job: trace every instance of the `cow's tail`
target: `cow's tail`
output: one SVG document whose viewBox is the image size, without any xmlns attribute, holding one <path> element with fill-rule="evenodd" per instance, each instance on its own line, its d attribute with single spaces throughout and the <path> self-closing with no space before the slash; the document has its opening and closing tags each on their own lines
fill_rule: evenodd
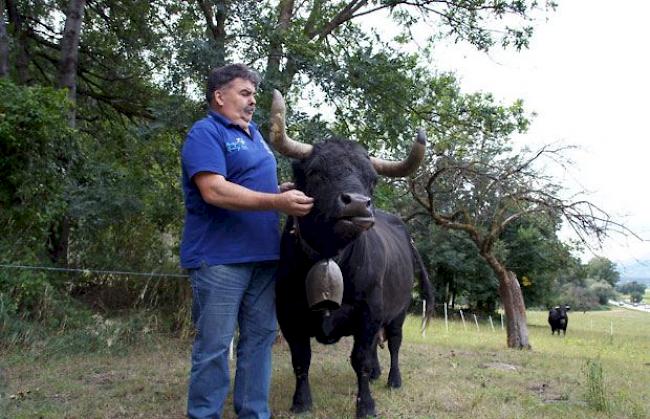
<svg viewBox="0 0 650 419">
<path fill-rule="evenodd" d="M 426 308 L 423 312 L 421 330 L 423 333 L 426 328 L 430 319 L 433 315 L 434 311 L 434 298 L 432 285 L 431 285 L 428 274 L 421 257 L 412 239 L 410 241 L 415 262 L 419 271 L 420 287 L 420 292 Z"/>
</svg>

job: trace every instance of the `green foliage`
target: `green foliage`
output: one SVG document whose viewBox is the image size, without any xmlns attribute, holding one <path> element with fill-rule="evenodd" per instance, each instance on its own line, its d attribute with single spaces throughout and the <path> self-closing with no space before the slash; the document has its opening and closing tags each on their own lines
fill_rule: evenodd
<svg viewBox="0 0 650 419">
<path fill-rule="evenodd" d="M 425 229 L 422 225 L 412 229 L 415 242 L 430 275 L 438 311 L 442 310 L 441 306 L 446 301 L 449 306 L 466 306 L 473 310 L 486 313 L 493 313 L 496 309 L 498 301 L 498 281 L 492 271 L 478 253 L 474 244 L 461 232 L 444 229 L 430 223 Z M 419 295 L 414 300 L 415 304 L 420 307 Z"/>
<path fill-rule="evenodd" d="M 616 288 L 617 291 L 624 294 L 628 294 L 637 293 L 643 295 L 646 289 L 646 285 L 635 281 L 633 281 L 628 283 L 617 285 Z"/>
<path fill-rule="evenodd" d="M 588 406 L 593 409 L 600 412 L 608 412 L 610 409 L 605 386 L 603 368 L 600 359 L 588 359 L 583 368 L 583 372 L 585 376 L 585 398 Z"/>
<path fill-rule="evenodd" d="M 633 303 L 638 303 L 642 302 L 644 298 L 644 294 L 640 292 L 636 291 L 634 291 L 630 293 L 630 301 Z"/>
<path fill-rule="evenodd" d="M 518 220 L 507 227 L 501 238 L 508 255 L 504 258 L 506 266 L 516 274 L 519 280 L 527 307 L 544 307 L 552 305 L 557 297 L 560 278 L 579 263 L 571 254 L 571 249 L 557 237 L 557 232 L 560 226 L 558 219 L 542 215 L 535 217 L 531 216 Z"/>
<path fill-rule="evenodd" d="M 587 310 L 598 309 L 607 306 L 608 301 L 616 297 L 616 292 L 610 284 L 604 281 L 595 280 L 591 279 L 587 279 L 584 283 L 571 283 L 559 284 L 559 296 L 553 302 L 553 304 L 567 304 L 577 310 Z"/>
<path fill-rule="evenodd" d="M 25 68 L 12 68 L 11 77 L 33 87 L 18 86 L 0 79 L 0 172 L 5 176 L 0 186 L 1 261 L 49 266 L 53 232 L 66 221 L 71 227 L 66 259 L 73 267 L 170 273 L 178 270 L 178 244 L 182 222 L 179 150 L 190 124 L 204 114 L 203 89 L 206 71 L 224 62 L 245 61 L 263 74 L 256 119 L 265 131 L 271 87 L 279 88 L 287 97 L 291 135 L 311 143 L 333 134 L 344 135 L 365 144 L 374 154 L 389 158 L 404 156 L 418 125 L 425 125 L 437 152 L 458 159 L 483 153 L 491 158 L 511 150 L 504 138 L 527 129 L 529 120 L 520 101 L 507 105 L 496 104 L 491 94 L 463 94 L 453 74 L 436 74 L 429 47 L 442 37 L 470 42 L 483 51 L 495 45 L 526 47 L 534 18 L 554 9 L 554 2 L 519 1 L 427 2 L 426 9 L 413 2 L 374 1 L 346 16 L 348 2 L 181 2 L 158 0 L 145 2 L 95 1 L 86 3 L 79 55 L 76 97 L 77 130 L 69 129 L 67 93 L 42 86 L 56 85 L 64 2 L 49 0 L 38 2 L 15 2 L 27 36 L 9 29 L 12 58 L 19 58 L 21 41 L 30 53 Z M 118 279 L 109 275 L 66 276 L 57 274 L 19 273 L 2 283 L 7 313 L 44 322 L 38 308 L 56 301 L 66 305 L 66 295 L 87 296 L 95 306 L 161 308 L 168 321 L 186 325 L 187 303 L 186 284 L 176 281 L 141 281 L 139 277 Z M 465 303 L 491 311 L 495 306 L 496 280 L 467 238 L 425 227 L 417 239 L 430 268 L 442 279 L 437 288 Z M 386 181 L 377 187 L 377 204 L 409 218 L 414 212 L 404 183 Z M 401 31 L 393 41 L 369 29 L 356 17 L 384 9 Z M 403 47 L 414 24 L 425 21 L 437 27 L 422 52 L 405 54 Z M 446 193 L 459 183 L 447 177 L 440 183 L 444 205 L 473 203 L 474 195 Z M 298 94 L 317 108 L 335 107 L 334 122 L 326 112 L 309 115 L 297 105 Z M 532 246 L 553 235 L 521 231 L 519 247 Z M 523 268 L 537 285 L 549 282 L 541 277 L 542 262 Z M 475 209 L 483 230 L 494 202 Z M 497 244 L 504 254 L 526 260 L 505 242 Z M 288 25 L 281 25 L 282 5 L 292 3 Z M 281 161 L 281 179 L 290 178 L 287 161 Z M 225 18 L 214 31 L 215 15 Z M 489 168 L 488 157 L 480 163 Z"/>
<path fill-rule="evenodd" d="M 587 264 L 585 268 L 587 277 L 602 280 L 608 283 L 614 288 L 620 277 L 620 273 L 616 270 L 616 264 L 604 257 L 593 257 Z"/>
<path fill-rule="evenodd" d="M 0 239 L 13 244 L 11 253 L 0 256 L 1 260 L 19 260 L 26 252 L 41 255 L 47 254 L 47 241 L 50 226 L 68 210 L 68 196 L 75 188 L 74 172 L 78 169 L 80 157 L 77 134 L 68 127 L 67 115 L 70 105 L 64 92 L 45 87 L 30 87 L 18 86 L 6 79 L 0 79 L 0 95 L 3 99 L 0 105 L 0 172 L 3 176 L 0 185 L 0 222 L 4 233 Z"/>
</svg>

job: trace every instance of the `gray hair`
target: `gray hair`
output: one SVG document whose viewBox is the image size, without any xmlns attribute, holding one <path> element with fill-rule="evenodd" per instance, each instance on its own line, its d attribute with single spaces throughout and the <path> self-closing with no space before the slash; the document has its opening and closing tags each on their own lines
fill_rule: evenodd
<svg viewBox="0 0 650 419">
<path fill-rule="evenodd" d="M 206 94 L 206 99 L 209 104 L 211 102 L 214 92 L 235 79 L 240 78 L 252 82 L 255 86 L 257 88 L 261 80 L 261 78 L 257 72 L 244 64 L 231 64 L 213 69 L 208 76 Z"/>
</svg>

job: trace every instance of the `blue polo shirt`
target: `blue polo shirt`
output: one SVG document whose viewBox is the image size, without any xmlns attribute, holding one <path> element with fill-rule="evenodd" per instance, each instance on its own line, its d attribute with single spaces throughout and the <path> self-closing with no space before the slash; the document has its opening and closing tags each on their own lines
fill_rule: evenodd
<svg viewBox="0 0 650 419">
<path fill-rule="evenodd" d="M 279 214 L 275 211 L 235 211 L 216 207 L 205 202 L 192 178 L 199 172 L 209 172 L 219 174 L 229 181 L 259 192 L 278 193 L 276 160 L 254 123 L 249 124 L 250 136 L 242 129 L 220 114 L 210 111 L 207 117 L 195 123 L 189 132 L 182 149 L 182 180 L 185 204 L 185 222 L 180 251 L 182 267 L 188 269 L 200 267 L 202 263 L 212 265 L 274 260 L 279 259 Z"/>
</svg>

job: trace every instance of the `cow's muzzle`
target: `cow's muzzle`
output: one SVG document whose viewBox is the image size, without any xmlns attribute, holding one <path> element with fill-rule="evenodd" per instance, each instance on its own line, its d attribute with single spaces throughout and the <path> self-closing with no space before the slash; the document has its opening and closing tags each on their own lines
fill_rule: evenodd
<svg viewBox="0 0 650 419">
<path fill-rule="evenodd" d="M 338 219 L 339 227 L 348 228 L 353 228 L 357 230 L 363 231 L 372 227 L 375 221 L 372 211 L 372 199 L 364 195 L 355 193 L 342 193 L 339 197 L 340 213 Z"/>
</svg>

